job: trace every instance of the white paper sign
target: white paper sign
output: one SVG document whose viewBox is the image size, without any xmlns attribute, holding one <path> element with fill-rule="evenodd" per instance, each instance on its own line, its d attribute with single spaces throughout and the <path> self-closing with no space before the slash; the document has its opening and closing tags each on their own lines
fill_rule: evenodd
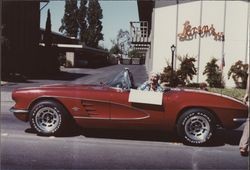
<svg viewBox="0 0 250 170">
<path fill-rule="evenodd" d="M 163 93 L 161 92 L 147 91 L 137 90 L 131 89 L 130 91 L 129 98 L 129 102 L 136 103 L 152 104 L 157 105 L 162 105 L 163 97 Z"/>
</svg>

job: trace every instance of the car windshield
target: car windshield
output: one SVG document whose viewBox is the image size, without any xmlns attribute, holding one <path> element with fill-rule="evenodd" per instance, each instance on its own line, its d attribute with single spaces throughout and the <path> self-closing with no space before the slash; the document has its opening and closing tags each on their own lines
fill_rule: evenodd
<svg viewBox="0 0 250 170">
<path fill-rule="evenodd" d="M 131 73 L 128 69 L 125 69 L 115 76 L 113 80 L 110 81 L 106 84 L 112 87 L 125 89 L 129 90 L 129 89 L 134 87 L 133 78 L 133 77 Z"/>
</svg>

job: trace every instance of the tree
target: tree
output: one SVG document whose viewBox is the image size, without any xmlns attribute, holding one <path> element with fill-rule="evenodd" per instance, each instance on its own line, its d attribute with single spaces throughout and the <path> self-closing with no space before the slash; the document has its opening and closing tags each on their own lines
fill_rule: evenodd
<svg viewBox="0 0 250 170">
<path fill-rule="evenodd" d="M 87 46 L 94 47 L 94 48 L 98 47 L 98 44 L 100 40 L 103 40 L 103 34 L 101 33 L 102 29 L 103 28 L 101 19 L 103 18 L 102 11 L 102 10 L 98 1 L 99 0 L 91 0 L 88 5 L 87 16 L 88 26 L 86 34 L 86 38 L 85 42 Z"/>
<path fill-rule="evenodd" d="M 52 44 L 52 40 L 51 25 L 51 18 L 50 9 L 48 9 L 47 14 L 46 26 L 45 30 L 44 37 L 45 48 L 42 48 L 37 55 L 39 55 L 38 59 L 35 61 L 37 64 L 36 70 L 38 70 L 44 73 L 51 73 L 59 71 L 59 67 L 60 67 L 58 60 L 58 52 L 51 48 Z M 47 65 L 44 68 L 43 66 Z M 40 67 L 41 65 L 42 67 Z"/>
<path fill-rule="evenodd" d="M 87 14 L 87 10 L 86 3 L 87 5 L 87 0 L 81 0 L 80 2 L 80 6 L 78 10 L 78 18 L 77 20 L 80 32 L 79 37 L 81 42 L 85 42 L 87 37 L 86 38 L 87 34 L 86 36 L 87 27 L 87 23 L 86 18 Z"/>
<path fill-rule="evenodd" d="M 122 52 L 118 45 L 116 43 L 112 48 L 111 46 L 110 53 L 111 54 L 121 54 Z"/>
<path fill-rule="evenodd" d="M 47 14 L 46 26 L 44 36 L 44 42 L 46 47 L 50 47 L 52 45 L 52 41 L 51 26 L 51 18 L 50 9 L 48 9 Z"/>
<path fill-rule="evenodd" d="M 203 75 L 207 74 L 207 78 L 206 80 L 210 87 L 223 88 L 224 88 L 224 83 L 222 73 L 219 68 L 219 67 L 216 63 L 218 60 L 214 58 L 212 58 L 212 60 L 206 64 L 205 69 L 203 73 Z"/>
<path fill-rule="evenodd" d="M 130 50 L 131 42 L 131 37 L 130 33 L 126 30 L 124 30 L 120 29 L 118 32 L 117 39 L 117 41 L 116 39 L 118 46 L 119 44 L 121 51 L 122 49 L 123 54 L 128 54 L 129 48 Z"/>
<path fill-rule="evenodd" d="M 233 79 L 235 83 L 237 88 L 246 88 L 247 80 L 247 76 L 248 76 L 247 72 L 248 68 L 248 64 L 243 64 L 243 62 L 239 60 L 240 61 L 238 61 L 233 65 L 231 67 L 228 73 L 228 79 L 232 76 Z"/>
<path fill-rule="evenodd" d="M 65 3 L 65 11 L 63 19 L 61 20 L 62 24 L 60 28 L 59 29 L 60 32 L 64 32 L 62 33 L 66 35 L 66 36 L 78 38 L 77 37 L 79 29 L 78 30 L 79 26 L 77 22 L 78 10 L 77 4 L 77 0 L 66 0 Z"/>
<path fill-rule="evenodd" d="M 113 54 L 127 54 L 130 52 L 128 52 L 130 48 L 131 42 L 131 37 L 128 31 L 126 30 L 119 29 L 118 34 L 117 33 L 116 39 L 111 40 L 111 41 L 113 45 L 110 50 L 110 53 Z"/>
</svg>

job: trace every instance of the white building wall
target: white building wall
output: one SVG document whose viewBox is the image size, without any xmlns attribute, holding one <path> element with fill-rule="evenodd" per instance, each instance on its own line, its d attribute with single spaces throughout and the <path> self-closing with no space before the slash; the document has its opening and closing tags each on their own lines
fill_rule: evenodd
<svg viewBox="0 0 250 170">
<path fill-rule="evenodd" d="M 246 46 L 248 46 L 249 38 L 247 35 L 248 33 L 247 29 L 249 29 L 249 20 L 247 23 L 247 15 L 250 15 L 250 12 L 249 3 L 248 6 L 246 1 L 244 2 L 231 1 L 229 2 L 231 3 L 227 2 L 227 11 L 226 28 L 225 32 L 227 37 L 226 36 L 225 47 L 225 60 L 226 64 L 225 68 L 226 74 L 230 68 L 232 64 L 239 60 L 244 61 L 242 62 L 246 62 L 247 57 L 249 59 L 248 52 L 249 48 Z M 248 61 L 249 64 L 249 60 Z"/>
<path fill-rule="evenodd" d="M 201 9 L 202 1 L 198 1 L 187 3 L 181 3 L 184 1 L 180 1 L 178 13 L 178 23 L 177 34 L 181 33 L 183 30 L 184 26 L 183 24 L 187 21 L 189 21 L 192 26 L 192 27 L 201 25 Z M 199 58 L 200 50 L 200 40 L 201 40 L 199 36 L 195 37 L 194 36 L 192 40 L 183 41 L 180 41 L 178 37 L 177 39 L 176 48 L 177 49 L 176 52 L 177 56 L 182 56 L 187 54 L 190 57 L 195 57 L 197 61 L 195 63 L 197 68 L 199 67 L 198 63 L 200 63 L 200 56 Z M 180 62 L 176 59 L 177 63 L 176 66 L 178 69 Z M 194 81 L 195 80 L 198 78 L 194 77 Z"/>
<path fill-rule="evenodd" d="M 172 44 L 175 44 L 176 38 L 176 11 L 177 7 L 178 6 L 174 5 L 169 6 L 169 1 L 155 1 L 155 7 L 154 12 L 155 12 L 153 21 L 154 29 L 154 33 L 153 31 L 154 36 L 152 45 L 152 58 L 153 56 L 152 70 L 158 72 L 162 72 L 163 68 L 169 63 L 171 66 L 171 50 L 170 48 Z"/>
<path fill-rule="evenodd" d="M 224 31 L 224 28 L 226 28 L 224 19 L 225 17 L 225 1 L 202 1 L 201 20 L 201 25 L 206 25 L 210 26 L 212 23 L 217 33 L 218 32 L 224 32 L 225 38 L 226 40 L 228 37 Z M 205 82 L 207 76 L 203 76 L 203 72 L 207 63 L 207 62 L 211 61 L 212 57 L 213 58 L 219 59 L 217 63 L 220 67 L 221 63 L 223 53 L 225 58 L 226 57 L 223 48 L 223 42 L 224 44 L 224 48 L 225 46 L 226 41 L 216 41 L 213 36 L 210 36 L 206 37 L 200 38 L 201 42 L 200 47 L 200 62 L 199 77 L 199 81 L 201 82 Z M 223 70 L 223 75 L 227 72 L 225 67 Z M 226 63 L 226 58 L 225 61 Z"/>
<path fill-rule="evenodd" d="M 248 16 L 250 12 L 249 7 L 249 2 L 245 1 L 210 1 L 206 0 L 196 1 L 192 1 L 183 3 L 183 0 L 179 0 L 180 3 L 178 5 L 172 1 L 155 1 L 154 13 L 152 17 L 152 36 L 151 52 L 152 62 L 147 63 L 153 66 L 147 70 L 152 71 L 162 72 L 164 67 L 166 67 L 168 62 L 171 66 L 171 52 L 170 48 L 173 43 L 177 46 L 176 55 L 182 56 L 187 54 L 191 57 L 196 57 L 197 60 L 196 65 L 197 69 L 199 66 L 199 77 L 195 77 L 194 82 L 205 82 L 206 77 L 202 74 L 205 68 L 206 63 L 210 61 L 212 57 L 219 59 L 217 63 L 220 66 L 223 53 L 225 57 L 225 66 L 223 72 L 225 81 L 227 86 L 234 86 L 234 83 L 232 79 L 228 80 L 227 75 L 229 69 L 236 61 L 241 60 L 245 62 L 248 57 L 249 51 L 247 44 L 249 40 L 248 31 L 249 27 Z M 213 36 L 195 37 L 192 40 L 180 41 L 176 34 L 183 32 L 183 25 L 186 21 L 190 21 L 190 24 L 195 27 L 207 25 L 210 27 L 212 23 L 216 32 L 224 32 L 225 36 L 224 47 L 222 41 L 216 41 Z M 178 68 L 180 62 L 176 61 L 176 67 Z"/>
<path fill-rule="evenodd" d="M 149 38 L 151 43 L 151 45 L 150 45 L 148 50 L 147 50 L 145 63 L 146 69 L 148 72 L 152 71 L 153 63 L 153 51 L 154 47 L 153 49 L 154 45 L 154 31 L 155 33 L 154 29 L 155 29 L 154 21 L 153 21 L 155 17 L 154 14 L 155 16 L 155 9 L 153 9 L 152 14 L 151 30 Z"/>
</svg>

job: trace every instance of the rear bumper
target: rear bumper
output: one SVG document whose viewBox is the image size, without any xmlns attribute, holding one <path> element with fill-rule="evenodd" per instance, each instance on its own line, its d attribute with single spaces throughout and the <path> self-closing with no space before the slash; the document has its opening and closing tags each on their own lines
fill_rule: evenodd
<svg viewBox="0 0 250 170">
<path fill-rule="evenodd" d="M 12 112 L 18 119 L 23 121 L 26 122 L 28 121 L 29 117 L 29 111 L 25 109 L 15 109 L 13 106 L 10 110 L 10 112 Z"/>
</svg>

